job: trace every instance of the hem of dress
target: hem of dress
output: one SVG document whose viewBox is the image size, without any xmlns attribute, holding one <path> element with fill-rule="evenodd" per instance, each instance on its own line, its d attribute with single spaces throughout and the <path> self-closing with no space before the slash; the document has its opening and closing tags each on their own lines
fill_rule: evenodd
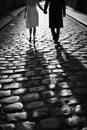
<svg viewBox="0 0 87 130">
<path fill-rule="evenodd" d="M 37 26 L 25 27 L 29 29 L 30 28 L 34 28 L 39 26 L 37 24 Z"/>
</svg>

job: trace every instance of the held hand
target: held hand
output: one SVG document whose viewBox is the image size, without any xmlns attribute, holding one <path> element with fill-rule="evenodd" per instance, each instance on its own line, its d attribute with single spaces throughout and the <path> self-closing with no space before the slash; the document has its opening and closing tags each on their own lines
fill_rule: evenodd
<svg viewBox="0 0 87 130">
<path fill-rule="evenodd" d="M 46 10 L 42 11 L 45 13 L 43 14 L 47 14 L 47 11 Z"/>
</svg>

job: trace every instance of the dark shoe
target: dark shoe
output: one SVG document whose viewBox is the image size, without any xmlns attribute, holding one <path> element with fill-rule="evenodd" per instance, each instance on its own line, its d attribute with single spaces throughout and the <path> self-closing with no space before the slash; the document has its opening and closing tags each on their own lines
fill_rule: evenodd
<svg viewBox="0 0 87 130">
<path fill-rule="evenodd" d="M 56 40 L 54 40 L 54 44 L 57 45 L 61 44 Z"/>
<path fill-rule="evenodd" d="M 55 42 L 57 43 L 54 43 L 56 48 L 60 48 L 61 47 L 59 42 Z"/>
</svg>

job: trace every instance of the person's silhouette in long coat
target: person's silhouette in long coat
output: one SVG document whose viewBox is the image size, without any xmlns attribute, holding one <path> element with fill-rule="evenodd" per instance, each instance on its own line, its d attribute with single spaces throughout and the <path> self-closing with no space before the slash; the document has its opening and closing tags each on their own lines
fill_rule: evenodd
<svg viewBox="0 0 87 130">
<path fill-rule="evenodd" d="M 51 28 L 51 32 L 53 37 L 54 43 L 58 45 L 58 40 L 59 38 L 60 28 L 64 27 L 63 26 L 63 16 L 67 15 L 66 14 L 66 9 L 65 0 L 46 0 L 44 7 L 44 12 L 46 15 L 48 6 L 49 4 L 49 28 Z"/>
</svg>

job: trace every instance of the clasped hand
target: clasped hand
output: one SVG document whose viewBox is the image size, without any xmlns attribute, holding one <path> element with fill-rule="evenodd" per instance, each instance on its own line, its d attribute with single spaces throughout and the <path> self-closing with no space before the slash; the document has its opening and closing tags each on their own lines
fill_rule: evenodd
<svg viewBox="0 0 87 130">
<path fill-rule="evenodd" d="M 43 10 L 44 14 L 47 14 L 47 11 L 45 10 Z"/>
</svg>

